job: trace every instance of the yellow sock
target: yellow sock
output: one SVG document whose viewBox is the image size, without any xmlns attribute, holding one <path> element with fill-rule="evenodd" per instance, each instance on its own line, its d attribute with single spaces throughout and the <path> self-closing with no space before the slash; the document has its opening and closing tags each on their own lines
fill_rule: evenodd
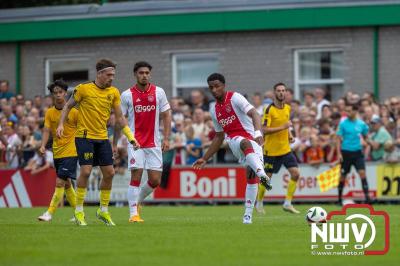
<svg viewBox="0 0 400 266">
<path fill-rule="evenodd" d="M 84 200 L 86 193 L 86 188 L 83 188 L 77 187 L 76 194 L 76 206 L 83 207 Z"/>
<path fill-rule="evenodd" d="M 65 190 L 66 198 L 71 207 L 75 209 L 76 205 L 76 196 L 74 188 L 71 185 L 71 187 Z"/>
<path fill-rule="evenodd" d="M 291 179 L 290 179 L 289 183 L 288 183 L 286 199 L 287 200 L 291 201 L 293 198 L 295 191 L 296 191 L 297 181 L 295 181 Z"/>
<path fill-rule="evenodd" d="M 108 207 L 110 199 L 111 190 L 100 190 L 100 206 L 103 207 Z"/>
<path fill-rule="evenodd" d="M 56 187 L 51 201 L 49 206 L 48 211 L 50 214 L 54 214 L 60 202 L 63 198 L 64 194 L 64 187 Z"/>
<path fill-rule="evenodd" d="M 259 184 L 258 187 L 257 200 L 258 202 L 263 201 L 264 196 L 265 194 L 266 188 L 261 184 Z"/>
</svg>

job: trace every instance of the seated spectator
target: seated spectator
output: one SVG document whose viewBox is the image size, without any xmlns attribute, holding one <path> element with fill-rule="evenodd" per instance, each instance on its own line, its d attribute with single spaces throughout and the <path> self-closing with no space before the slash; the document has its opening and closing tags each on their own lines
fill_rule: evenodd
<svg viewBox="0 0 400 266">
<path fill-rule="evenodd" d="M 312 135 L 311 138 L 311 147 L 307 148 L 304 154 L 304 163 L 307 163 L 315 167 L 319 167 L 320 164 L 324 162 L 324 152 L 319 142 L 319 139 L 317 135 Z"/>
<path fill-rule="evenodd" d="M 28 126 L 19 125 L 18 130 L 18 135 L 20 138 L 22 142 L 22 144 L 19 150 L 21 159 L 20 162 L 20 167 L 24 167 L 28 162 L 34 155 L 35 153 L 36 143 L 32 134 Z"/>
<path fill-rule="evenodd" d="M 400 149 L 392 140 L 388 141 L 384 144 L 384 150 L 385 152 L 383 158 L 386 163 L 395 164 L 400 163 Z"/>
<path fill-rule="evenodd" d="M 186 137 L 184 124 L 183 120 L 177 120 L 175 123 L 175 127 L 173 128 L 172 143 L 171 149 L 175 149 L 175 154 L 173 160 L 173 164 L 178 165 L 183 165 L 186 161 L 186 155 L 184 151 L 185 149 L 186 141 Z"/>
<path fill-rule="evenodd" d="M 316 105 L 314 101 L 314 94 L 312 92 L 308 91 L 307 91 L 305 92 L 304 93 L 304 97 L 303 102 L 304 100 L 304 106 L 310 109 L 316 107 Z"/>
<path fill-rule="evenodd" d="M 201 108 L 197 107 L 193 110 L 192 125 L 194 132 L 194 138 L 203 139 L 204 139 L 204 134 L 206 134 L 209 132 L 206 132 L 205 117 L 204 112 Z"/>
<path fill-rule="evenodd" d="M 376 161 L 379 160 L 383 159 L 384 151 L 384 145 L 387 141 L 391 141 L 392 139 L 390 135 L 383 125 L 382 121 L 379 117 L 375 116 L 371 121 L 371 129 L 372 133 L 366 141 L 370 145 L 371 149 L 371 154 L 372 160 Z"/>
<path fill-rule="evenodd" d="M 27 166 L 25 166 L 24 170 L 29 171 L 31 171 L 31 174 L 34 175 L 38 174 L 46 170 L 51 167 L 53 167 L 53 155 L 51 151 L 46 150 L 45 154 L 40 154 L 39 150 L 36 150 L 34 157 L 29 160 Z"/>
</svg>

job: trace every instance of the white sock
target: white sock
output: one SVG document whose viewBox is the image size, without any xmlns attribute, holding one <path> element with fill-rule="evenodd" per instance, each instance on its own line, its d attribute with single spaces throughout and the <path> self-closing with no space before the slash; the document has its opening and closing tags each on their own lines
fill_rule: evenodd
<svg viewBox="0 0 400 266">
<path fill-rule="evenodd" d="M 76 212 L 83 212 L 83 206 L 84 205 L 80 206 L 77 205 L 75 209 Z"/>
<path fill-rule="evenodd" d="M 246 155 L 246 164 L 255 172 L 258 177 L 266 176 L 266 174 L 264 170 L 264 167 L 263 162 L 259 156 L 259 155 L 253 152 Z"/>
<path fill-rule="evenodd" d="M 100 208 L 102 212 L 108 212 L 108 206 L 101 206 Z"/>
<path fill-rule="evenodd" d="M 249 215 L 252 216 L 253 210 L 257 195 L 258 188 L 258 184 L 257 183 L 255 184 L 247 184 L 246 188 L 245 197 L 245 215 Z"/>
<path fill-rule="evenodd" d="M 145 184 L 141 186 L 138 199 L 138 204 L 139 204 L 149 195 L 154 191 L 154 188 L 149 185 L 147 181 Z"/>
<path fill-rule="evenodd" d="M 291 204 L 291 200 L 285 199 L 284 204 L 282 205 L 286 206 L 290 206 Z"/>
<path fill-rule="evenodd" d="M 133 215 L 138 215 L 137 207 L 137 203 L 140 189 L 138 186 L 135 186 L 129 185 L 127 195 L 129 206 L 130 213 L 130 217 L 135 216 Z"/>
</svg>

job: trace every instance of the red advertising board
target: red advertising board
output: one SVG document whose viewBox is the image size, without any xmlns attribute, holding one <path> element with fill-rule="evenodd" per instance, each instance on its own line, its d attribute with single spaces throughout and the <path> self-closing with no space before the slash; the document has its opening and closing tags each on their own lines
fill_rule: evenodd
<svg viewBox="0 0 400 266">
<path fill-rule="evenodd" d="M 31 175 L 28 171 L 13 169 L 15 170 L 0 170 L 0 207 L 25 207 L 48 206 L 54 191 L 56 176 L 54 169 L 49 169 L 37 175 Z"/>
<path fill-rule="evenodd" d="M 236 199 L 243 199 L 244 197 L 246 184 L 246 169 L 242 167 L 226 167 L 224 168 L 207 168 L 200 170 L 193 170 L 193 168 L 175 168 L 171 170 L 167 189 L 158 189 L 154 191 L 154 200 L 172 199 L 183 200 L 218 199 L 225 199 L 229 200 Z"/>
</svg>

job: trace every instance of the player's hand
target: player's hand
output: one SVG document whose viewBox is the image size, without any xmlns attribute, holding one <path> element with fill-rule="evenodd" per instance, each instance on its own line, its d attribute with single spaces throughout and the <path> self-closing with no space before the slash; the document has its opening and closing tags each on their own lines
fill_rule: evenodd
<svg viewBox="0 0 400 266">
<path fill-rule="evenodd" d="M 198 170 L 203 168 L 206 163 L 206 160 L 202 158 L 200 158 L 194 162 L 193 165 L 192 165 L 194 169 Z"/>
<path fill-rule="evenodd" d="M 134 149 L 136 150 L 140 148 L 140 146 L 138 142 L 134 139 L 135 140 L 133 140 L 129 143 L 132 144 Z"/>
<path fill-rule="evenodd" d="M 56 134 L 58 138 L 61 138 L 63 134 L 64 128 L 63 124 L 61 124 L 57 127 Z"/>
<path fill-rule="evenodd" d="M 343 158 L 341 154 L 339 154 L 338 156 L 338 160 L 341 164 L 343 162 Z"/>
<path fill-rule="evenodd" d="M 39 151 L 39 153 L 42 157 L 44 155 L 46 150 L 44 146 L 41 146 L 38 151 Z"/>
<path fill-rule="evenodd" d="M 295 138 L 291 135 L 289 135 L 289 141 L 290 143 L 294 143 L 295 142 Z"/>
<path fill-rule="evenodd" d="M 261 146 L 265 145 L 264 144 L 264 138 L 261 136 L 255 138 L 256 143 L 257 143 Z"/>
<path fill-rule="evenodd" d="M 170 148 L 170 143 L 168 139 L 163 139 L 162 146 L 162 151 L 165 152 L 169 150 Z"/>
<path fill-rule="evenodd" d="M 289 121 L 283 125 L 284 129 L 288 129 L 289 128 L 292 126 L 292 122 L 290 121 Z"/>
<path fill-rule="evenodd" d="M 118 155 L 118 149 L 117 145 L 112 144 L 114 145 L 112 145 L 113 159 L 116 159 Z"/>
</svg>

